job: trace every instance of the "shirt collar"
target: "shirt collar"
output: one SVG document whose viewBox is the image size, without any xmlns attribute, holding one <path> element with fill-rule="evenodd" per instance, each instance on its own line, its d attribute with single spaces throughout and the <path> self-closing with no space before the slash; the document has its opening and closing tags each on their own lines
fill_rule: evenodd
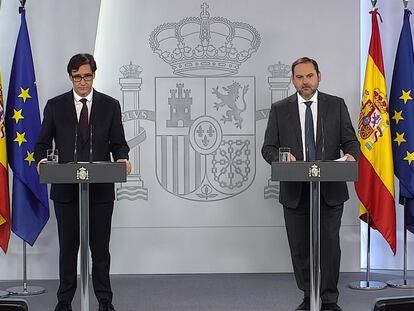
<svg viewBox="0 0 414 311">
<path fill-rule="evenodd" d="M 317 89 L 315 93 L 309 100 L 305 100 L 299 93 L 297 93 L 298 101 L 299 104 L 302 104 L 306 102 L 310 101 L 314 103 L 317 103 L 318 94 L 318 90 Z"/>
<path fill-rule="evenodd" d="M 73 90 L 74 98 L 76 102 L 80 102 L 80 99 L 85 98 L 86 98 L 88 102 L 91 102 L 92 101 L 93 93 L 93 88 L 92 90 L 88 95 L 84 97 L 80 96 Z"/>
</svg>

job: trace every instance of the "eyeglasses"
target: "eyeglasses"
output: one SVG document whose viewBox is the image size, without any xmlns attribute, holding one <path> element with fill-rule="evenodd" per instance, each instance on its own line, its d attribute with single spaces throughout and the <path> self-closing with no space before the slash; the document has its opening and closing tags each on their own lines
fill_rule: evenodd
<svg viewBox="0 0 414 311">
<path fill-rule="evenodd" d="M 92 81 L 93 79 L 93 74 L 88 74 L 84 76 L 77 75 L 73 76 L 72 75 L 72 80 L 75 82 L 81 82 L 82 78 L 85 81 Z"/>
</svg>

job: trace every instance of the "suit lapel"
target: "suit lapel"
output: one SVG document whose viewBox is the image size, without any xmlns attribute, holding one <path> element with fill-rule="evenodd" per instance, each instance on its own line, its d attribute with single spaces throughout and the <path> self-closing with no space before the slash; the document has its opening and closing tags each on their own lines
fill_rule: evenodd
<svg viewBox="0 0 414 311">
<path fill-rule="evenodd" d="M 303 149 L 301 131 L 300 119 L 299 115 L 299 111 L 297 97 L 296 93 L 290 97 L 288 105 L 289 113 L 289 117 L 288 119 L 290 124 L 290 128 L 292 128 L 296 137 L 298 145 L 299 145 L 301 152 Z"/>
<path fill-rule="evenodd" d="M 74 102 L 74 98 L 73 91 L 71 90 L 65 94 L 62 110 L 63 108 L 65 112 L 63 116 L 68 116 L 71 120 L 70 124 L 74 126 L 70 129 L 72 129 L 74 134 L 75 134 L 75 127 L 77 126 L 78 122 L 75 105 Z"/>
<path fill-rule="evenodd" d="M 329 109 L 329 103 L 327 102 L 325 97 L 323 93 L 319 92 L 318 93 L 318 104 L 317 125 L 317 131 L 316 144 L 318 147 L 321 143 L 322 133 L 322 127 L 323 125 L 324 129 L 325 132 L 325 128 L 324 124 L 327 117 L 328 107 Z"/>
<path fill-rule="evenodd" d="M 92 104 L 90 116 L 89 124 L 93 126 L 94 126 L 94 123 L 95 117 L 94 117 L 97 112 L 98 103 L 99 99 L 99 96 L 95 90 L 93 91 Z"/>
</svg>

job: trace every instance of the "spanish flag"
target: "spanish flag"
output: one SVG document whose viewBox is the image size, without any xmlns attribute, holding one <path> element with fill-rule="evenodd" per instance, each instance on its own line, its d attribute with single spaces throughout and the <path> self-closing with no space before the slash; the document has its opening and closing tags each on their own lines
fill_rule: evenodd
<svg viewBox="0 0 414 311">
<path fill-rule="evenodd" d="M 380 34 L 377 17 L 381 17 L 375 8 L 371 13 L 372 17 L 372 31 L 367 62 L 358 128 L 358 139 L 360 143 L 361 153 L 359 164 L 358 180 L 355 184 L 355 188 L 360 201 L 360 219 L 367 221 L 367 212 L 369 215 L 369 222 L 371 227 L 378 230 L 389 244 L 394 254 L 396 253 L 396 222 L 394 192 L 394 178 L 392 148 L 392 143 L 389 118 L 385 77 Z"/>
<path fill-rule="evenodd" d="M 10 211 L 9 198 L 8 177 L 8 173 L 7 171 L 8 167 L 6 147 L 5 119 L 3 100 L 2 81 L 0 72 L 0 199 L 0 246 L 6 254 L 7 251 L 10 237 Z"/>
</svg>

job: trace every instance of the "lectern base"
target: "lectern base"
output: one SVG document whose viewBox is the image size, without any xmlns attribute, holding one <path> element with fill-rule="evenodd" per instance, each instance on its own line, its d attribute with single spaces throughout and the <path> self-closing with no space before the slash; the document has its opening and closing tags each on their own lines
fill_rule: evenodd
<svg viewBox="0 0 414 311">
<path fill-rule="evenodd" d="M 401 279 L 397 279 L 395 280 L 391 280 L 386 283 L 391 287 L 396 288 L 406 289 L 410 289 L 414 288 L 414 280 L 410 279 L 405 280 Z"/>
<path fill-rule="evenodd" d="M 21 286 L 16 286 L 18 287 L 12 287 L 7 289 L 7 291 L 11 294 L 9 295 L 21 296 L 25 296 L 38 295 L 46 292 L 45 288 L 36 286 L 29 286 L 25 287 Z"/>
<path fill-rule="evenodd" d="M 379 290 L 383 289 L 387 287 L 387 284 L 383 282 L 377 281 L 368 281 L 370 282 L 364 281 L 357 281 L 349 284 L 349 286 L 351 289 L 362 290 Z"/>
</svg>

